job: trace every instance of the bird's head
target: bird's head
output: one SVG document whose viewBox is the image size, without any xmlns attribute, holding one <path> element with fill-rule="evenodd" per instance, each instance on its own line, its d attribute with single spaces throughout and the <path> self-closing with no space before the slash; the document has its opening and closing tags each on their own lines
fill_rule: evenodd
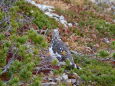
<svg viewBox="0 0 115 86">
<path fill-rule="evenodd" d="M 53 32 L 52 38 L 53 37 L 55 39 L 60 39 L 59 32 L 59 30 L 58 29 L 54 29 Z"/>
</svg>

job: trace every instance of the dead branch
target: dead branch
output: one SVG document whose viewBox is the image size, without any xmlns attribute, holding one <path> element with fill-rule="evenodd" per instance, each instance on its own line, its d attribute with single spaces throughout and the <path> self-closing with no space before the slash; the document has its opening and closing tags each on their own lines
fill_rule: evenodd
<svg viewBox="0 0 115 86">
<path fill-rule="evenodd" d="M 10 67 L 14 60 L 16 59 L 15 56 L 16 55 L 18 50 L 16 50 L 12 57 L 6 66 L 4 66 L 3 70 L 0 74 L 2 75 L 3 73 L 7 72 L 7 71 Z"/>
</svg>

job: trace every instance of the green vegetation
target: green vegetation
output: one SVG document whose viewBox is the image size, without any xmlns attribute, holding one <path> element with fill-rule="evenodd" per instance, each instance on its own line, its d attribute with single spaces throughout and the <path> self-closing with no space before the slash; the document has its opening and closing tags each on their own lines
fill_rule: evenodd
<svg viewBox="0 0 115 86">
<path fill-rule="evenodd" d="M 115 53 L 113 53 L 112 56 L 115 61 Z"/>
<path fill-rule="evenodd" d="M 39 29 L 45 28 L 49 28 L 49 29 L 57 27 L 57 23 L 58 24 L 55 20 L 50 18 L 47 16 L 41 11 L 36 7 L 22 0 L 19 0 L 10 8 L 7 14 L 1 11 L 0 9 L 0 20 L 4 18 L 4 14 L 8 16 L 10 16 L 10 22 L 8 25 L 4 20 L 3 24 L 0 25 L 1 26 L 2 30 L 0 30 L 1 31 L 0 36 L 0 77 L 1 75 L 1 74 L 4 69 L 2 69 L 5 65 L 9 64 L 11 58 L 12 60 L 12 62 L 9 69 L 7 69 L 8 76 L 6 75 L 10 80 L 6 83 L 3 83 L 4 79 L 3 82 L 0 78 L 0 86 L 5 86 L 3 85 L 12 86 L 18 86 L 23 80 L 23 83 L 28 83 L 33 82 L 29 85 L 34 86 L 40 86 L 41 80 L 40 76 L 34 75 L 33 76 L 33 71 L 38 63 L 39 63 L 40 59 L 38 55 L 39 53 L 38 51 L 43 48 L 47 47 L 48 44 L 44 36 L 40 34 L 38 34 L 36 30 L 31 26 L 31 24 L 35 24 L 37 25 Z M 29 30 L 28 28 L 24 28 L 27 30 L 26 32 L 22 30 L 23 26 L 29 23 L 30 25 Z M 11 25 L 10 32 L 4 32 L 8 30 L 7 26 L 8 27 L 10 27 Z M 20 20 L 25 20 L 25 22 L 21 22 Z M 30 18 L 28 19 L 30 20 L 26 20 L 26 17 Z M 8 36 L 4 33 L 8 33 L 9 34 Z M 2 27 L 6 27 L 4 28 L 2 28 Z M 21 35 L 20 33 L 21 30 Z M 18 19 L 17 17 L 18 15 Z M 28 44 L 29 42 L 29 46 Z"/>
<path fill-rule="evenodd" d="M 84 80 L 86 81 L 84 82 L 83 86 L 89 85 L 104 86 L 114 86 L 115 82 L 114 83 L 115 79 L 115 76 L 114 78 L 115 74 L 115 68 L 111 68 L 113 67 L 109 64 L 98 61 L 94 59 L 92 59 L 88 57 L 84 56 L 85 57 L 81 57 L 77 56 L 77 58 L 75 55 L 75 61 L 78 65 L 79 63 L 82 68 L 83 68 L 82 70 L 78 70 L 74 69 L 74 72 L 79 73 L 77 74 L 81 76 L 80 77 Z"/>
<path fill-rule="evenodd" d="M 115 36 L 115 24 L 109 20 L 107 19 L 109 18 L 111 19 L 115 16 L 108 17 L 110 16 L 104 17 L 103 13 L 101 16 L 97 10 L 97 9 L 101 9 L 100 8 L 95 6 L 94 4 L 94 7 L 91 3 L 87 3 L 85 4 L 84 2 L 84 6 L 81 7 L 80 5 L 75 5 L 71 8 L 69 9 L 63 10 L 59 8 L 57 8 L 55 9 L 57 13 L 62 14 L 67 18 L 69 22 L 77 22 L 79 27 L 81 28 L 79 29 L 85 29 L 89 28 L 91 29 L 89 30 L 94 29 L 96 33 L 97 31 L 99 36 L 100 35 L 102 37 L 106 35 L 106 36 L 114 38 Z M 92 7 L 91 9 L 87 6 L 91 5 Z M 86 8 L 88 9 L 85 9 Z M 94 12 L 95 11 L 97 12 Z"/>
<path fill-rule="evenodd" d="M 6 65 L 6 59 L 11 58 L 9 59 L 13 58 L 17 58 L 17 60 L 14 59 L 13 63 L 11 65 L 9 71 L 8 69 L 8 73 L 11 75 L 8 77 L 14 77 L 16 78 L 11 78 L 9 82 L 6 84 L 14 86 L 15 85 L 19 85 L 19 82 L 23 80 L 23 82 L 29 82 L 31 81 L 33 76 L 32 72 L 36 65 L 37 64 L 39 63 L 40 59 L 37 55 L 38 55 L 38 52 L 36 53 L 35 54 L 36 50 L 39 50 L 39 47 L 46 47 L 47 45 L 47 44 L 44 37 L 42 35 L 36 34 L 35 34 L 37 36 L 39 37 L 35 38 L 37 37 L 31 39 L 31 35 L 30 37 L 29 32 L 34 31 L 36 33 L 35 30 L 31 29 L 33 30 L 29 30 L 27 34 L 25 34 L 22 36 L 21 36 L 16 33 L 6 38 L 7 37 L 3 38 L 5 37 L 1 34 L 0 33 L 2 42 L 4 43 L 0 45 L 0 67 L 2 67 Z M 30 46 L 28 48 L 26 44 L 26 43 L 30 41 L 28 40 L 31 40 Z M 32 43 L 32 42 L 36 44 L 34 46 Z M 34 33 L 30 33 L 32 34 L 34 35 L 34 34 Z M 30 51 L 31 49 L 32 47 L 32 51 Z M 8 53 L 11 53 L 9 55 L 8 55 Z M 37 39 L 37 41 L 34 40 Z M 13 55 L 9 56 L 10 55 L 11 54 Z M 37 83 L 36 80 L 35 83 Z M 37 44 L 37 48 L 36 46 Z M 12 49 L 11 47 L 12 45 Z M 8 40 L 10 41 L 7 41 Z"/>
<path fill-rule="evenodd" d="M 111 46 L 112 49 L 115 49 L 115 41 L 112 41 Z"/>
<path fill-rule="evenodd" d="M 83 21 L 79 23 L 81 27 L 82 26 L 85 26 L 83 25 L 87 26 L 94 27 L 98 30 L 100 34 L 107 35 L 111 35 L 113 38 L 115 34 L 115 24 L 111 24 L 102 19 L 98 19 L 92 18 L 91 19 L 89 18 L 88 20 L 84 22 L 85 21 Z"/>
<path fill-rule="evenodd" d="M 95 43 L 98 44 L 98 43 L 100 44 L 96 51 L 98 59 L 100 57 L 102 57 L 104 59 L 107 57 L 111 57 L 114 59 L 115 56 L 113 52 L 114 52 L 115 48 L 114 47 L 115 44 L 114 41 L 110 41 L 112 42 L 108 44 L 102 43 L 103 42 L 99 40 L 104 38 L 105 37 L 109 37 L 107 38 L 114 39 L 115 37 L 115 24 L 109 20 L 108 19 L 108 18 L 110 19 L 114 17 L 114 16 L 109 17 L 111 15 L 107 13 L 105 14 L 110 15 L 105 17 L 104 18 L 103 9 L 98 6 L 95 5 L 88 2 L 81 6 L 77 4 L 76 3 L 76 7 L 75 4 L 72 8 L 64 10 L 63 10 L 59 8 L 56 8 L 56 12 L 65 16 L 69 22 L 77 22 L 78 24 L 77 26 L 73 28 L 69 28 L 75 35 L 81 37 L 80 41 L 79 39 L 78 38 L 77 42 L 80 45 L 84 46 L 85 44 L 86 43 L 88 47 L 91 47 L 95 45 Z M 108 63 L 94 59 L 87 56 L 82 56 L 84 57 L 78 56 L 74 56 L 74 58 L 77 65 L 78 63 L 80 67 L 84 69 L 80 70 L 78 70 L 74 69 L 69 72 L 76 72 L 81 77 L 84 82 L 81 86 L 89 86 L 87 85 L 96 86 L 114 86 L 115 82 L 115 70 L 114 66 L 112 67 L 113 66 L 109 63 Z M 81 41 L 83 38 L 86 39 L 88 38 L 89 39 L 94 41 Z M 110 53 L 110 52 L 105 49 L 110 48 L 108 49 L 112 50 L 114 51 Z M 66 1 L 67 3 L 71 3 L 70 0 L 63 0 Z M 92 34 L 94 34 L 95 35 L 93 39 L 91 35 Z M 89 7 L 90 6 L 92 7 Z"/>
<path fill-rule="evenodd" d="M 105 57 L 109 56 L 109 52 L 104 50 L 101 51 L 96 55 L 100 57 Z"/>
<path fill-rule="evenodd" d="M 55 28 L 57 27 L 57 23 L 54 19 L 50 18 L 47 16 L 40 10 L 36 7 L 34 6 L 30 6 L 31 4 L 24 2 L 18 2 L 17 1 L 16 6 L 19 6 L 20 11 L 25 14 L 29 17 L 33 17 L 33 23 L 35 23 L 40 29 L 45 28 L 50 28 L 48 29 Z"/>
<path fill-rule="evenodd" d="M 42 58 L 39 57 L 41 53 L 39 51 L 43 50 L 48 47 L 48 42 L 50 38 L 50 36 L 47 42 L 46 36 L 40 34 L 38 30 L 43 30 L 48 28 L 49 30 L 55 28 L 60 25 L 54 20 L 55 19 L 50 18 L 46 15 L 40 10 L 36 7 L 28 3 L 23 0 L 16 0 L 18 1 L 14 3 L 10 3 L 12 6 L 6 10 L 8 11 L 6 13 L 3 9 L 6 7 L 1 7 L 0 10 L 0 86 L 18 86 L 22 84 L 23 85 L 36 86 L 41 86 L 43 76 L 40 74 L 34 74 L 35 69 L 38 65 L 40 62 Z M 97 49 L 94 53 L 97 53 L 97 57 L 101 57 L 104 59 L 107 57 L 111 56 L 111 58 L 115 60 L 115 54 L 114 52 L 108 53 L 110 52 L 106 50 L 106 45 L 111 51 L 115 49 L 115 41 L 112 41 L 108 44 L 98 41 L 105 37 L 107 37 L 114 40 L 115 36 L 115 24 L 105 18 L 104 18 L 99 15 L 98 15 L 93 11 L 91 9 L 96 10 L 94 11 L 101 10 L 97 7 L 93 6 L 93 8 L 89 9 L 87 7 L 89 4 L 89 2 L 87 2 L 86 10 L 83 6 L 83 9 L 78 5 L 72 8 L 66 10 L 62 10 L 58 8 L 56 8 L 56 12 L 60 14 L 65 16 L 69 22 L 77 22 L 78 24 L 77 26 L 69 28 L 69 30 L 64 32 L 62 28 L 60 30 L 61 34 L 65 36 L 65 40 L 69 43 L 67 38 L 70 38 L 69 41 L 73 40 L 71 41 L 76 43 L 70 45 L 70 46 L 78 43 L 78 47 L 80 45 L 79 44 L 85 47 L 86 45 L 89 47 Z M 87 56 L 75 56 L 73 55 L 76 64 L 77 64 L 83 69 L 81 70 L 80 70 L 70 67 L 70 62 L 68 59 L 66 62 L 66 66 L 62 66 L 57 70 L 53 70 L 54 76 L 61 75 L 66 71 L 70 73 L 76 73 L 80 76 L 83 81 L 82 85 L 81 86 L 114 86 L 115 84 L 115 71 L 114 64 L 112 65 L 109 63 L 103 62 Z M 57 60 L 53 60 L 51 64 L 53 67 L 57 66 L 58 62 Z M 62 0 L 67 3 L 69 4 L 74 2 L 71 1 L 73 0 Z M 94 36 L 93 41 L 90 41 L 92 36 L 90 35 L 94 34 Z M 5 5 L 7 6 L 9 4 L 8 0 L 7 0 Z M 60 86 L 65 86 L 65 84 L 61 83 L 60 82 Z M 100 45 L 95 48 L 95 44 Z M 88 38 L 88 42 L 84 40 Z M 73 37 L 77 35 L 77 38 Z M 72 41 L 75 39 L 76 41 Z M 72 9 L 75 8 L 77 9 Z M 4 72 L 5 69 L 5 74 Z"/>
<path fill-rule="evenodd" d="M 29 23 L 33 23 L 37 25 L 39 29 L 46 28 L 50 28 L 48 29 L 55 28 L 59 25 L 58 24 L 54 19 L 50 18 L 46 15 L 40 10 L 36 7 L 28 3 L 23 0 L 18 0 L 20 1 L 15 2 L 11 8 L 9 9 L 7 13 L 6 13 L 0 9 L 0 20 L 4 19 L 5 15 L 7 15 L 6 17 L 8 20 L 8 24 L 7 21 L 3 20 L 1 24 L 0 22 L 1 29 L 0 31 L 4 31 L 8 29 L 8 26 L 10 29 L 14 28 L 16 29 L 24 25 L 25 24 Z M 9 18 L 10 15 L 10 20 Z M 18 15 L 18 19 L 17 17 Z"/>
</svg>

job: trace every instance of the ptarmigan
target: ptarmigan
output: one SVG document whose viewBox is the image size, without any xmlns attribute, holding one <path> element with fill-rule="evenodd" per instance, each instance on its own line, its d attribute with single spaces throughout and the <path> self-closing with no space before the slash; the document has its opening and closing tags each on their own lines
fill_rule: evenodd
<svg viewBox="0 0 115 86">
<path fill-rule="evenodd" d="M 75 68 L 81 69 L 80 68 L 80 67 L 75 64 L 72 56 L 67 46 L 66 45 L 61 39 L 59 35 L 59 33 L 58 29 L 54 29 L 53 32 L 52 37 L 51 44 L 49 48 L 49 51 L 52 58 L 56 59 L 60 62 L 63 62 L 67 60 L 68 59 L 69 60 L 71 65 Z"/>
</svg>

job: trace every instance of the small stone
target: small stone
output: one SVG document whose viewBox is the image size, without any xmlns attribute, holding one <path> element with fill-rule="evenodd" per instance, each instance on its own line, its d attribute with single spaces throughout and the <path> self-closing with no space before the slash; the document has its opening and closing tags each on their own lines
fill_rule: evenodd
<svg viewBox="0 0 115 86">
<path fill-rule="evenodd" d="M 102 41 L 106 43 L 110 43 L 109 39 L 108 38 L 104 38 Z"/>
<path fill-rule="evenodd" d="M 42 85 L 40 86 L 56 86 L 58 85 L 54 82 L 45 82 L 47 83 L 42 83 Z"/>
<path fill-rule="evenodd" d="M 66 63 L 64 62 L 59 62 L 58 66 L 59 64 L 59 66 L 66 65 Z"/>
<path fill-rule="evenodd" d="M 76 23 L 74 24 L 77 26 L 80 24 Z"/>
<path fill-rule="evenodd" d="M 72 23 L 68 23 L 68 26 L 71 27 L 73 26 Z"/>
<path fill-rule="evenodd" d="M 54 81 L 54 79 L 52 78 L 48 78 L 49 81 Z"/>
<path fill-rule="evenodd" d="M 64 81 L 68 79 L 68 75 L 64 73 L 62 76 L 62 80 L 64 80 Z"/>
<path fill-rule="evenodd" d="M 59 78 L 55 78 L 56 83 L 57 82 L 60 82 L 61 81 L 61 77 L 57 77 Z"/>
<path fill-rule="evenodd" d="M 76 83 L 76 79 L 71 79 L 71 81 L 73 84 Z"/>
<path fill-rule="evenodd" d="M 115 24 L 115 19 L 113 21 Z"/>
</svg>

